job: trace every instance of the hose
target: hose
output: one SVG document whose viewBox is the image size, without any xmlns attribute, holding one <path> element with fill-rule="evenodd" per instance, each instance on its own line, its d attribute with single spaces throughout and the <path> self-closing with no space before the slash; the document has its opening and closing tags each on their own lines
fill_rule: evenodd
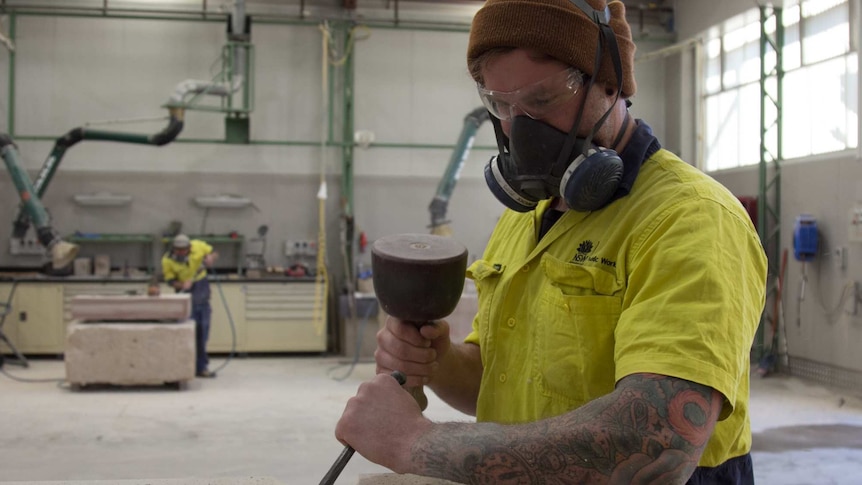
<svg viewBox="0 0 862 485">
<path fill-rule="evenodd" d="M 214 268 L 210 268 L 212 279 L 214 281 L 227 316 L 230 325 L 232 337 L 232 343 L 230 352 L 225 361 L 219 366 L 212 371 L 216 373 L 227 366 L 235 354 L 236 350 L 236 330 L 234 321 L 228 304 L 223 292 L 219 277 Z"/>
</svg>

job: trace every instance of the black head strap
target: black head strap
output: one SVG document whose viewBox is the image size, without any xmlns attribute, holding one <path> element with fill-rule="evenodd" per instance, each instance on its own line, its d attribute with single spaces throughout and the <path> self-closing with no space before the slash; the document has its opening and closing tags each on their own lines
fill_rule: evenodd
<svg viewBox="0 0 862 485">
<path fill-rule="evenodd" d="M 609 50 L 617 81 L 617 88 L 615 100 L 593 128 L 584 145 L 584 150 L 589 149 L 594 135 L 610 114 L 621 93 L 622 85 L 622 70 L 621 59 L 615 34 L 609 24 L 611 16 L 607 6 L 602 10 L 596 10 L 584 0 L 570 0 L 572 4 L 582 11 L 598 25 L 600 32 L 594 66 L 594 75 L 590 77 L 587 87 L 587 94 L 592 87 L 601 65 L 603 46 Z M 584 109 L 583 104 L 575 122 L 561 151 L 556 166 L 566 166 L 571 160 L 567 160 L 575 143 Z"/>
<path fill-rule="evenodd" d="M 569 0 L 599 25 L 605 24 L 606 26 L 610 20 L 610 14 L 609 9 L 607 6 L 602 10 L 596 10 L 584 0 Z"/>
</svg>

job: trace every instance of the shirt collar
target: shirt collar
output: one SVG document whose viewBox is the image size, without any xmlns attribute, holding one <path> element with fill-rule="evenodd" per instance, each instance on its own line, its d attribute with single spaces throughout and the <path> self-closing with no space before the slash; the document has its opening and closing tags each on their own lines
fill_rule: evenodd
<svg viewBox="0 0 862 485">
<path fill-rule="evenodd" d="M 641 165 L 661 148 L 661 146 L 657 139 L 653 134 L 652 129 L 643 120 L 635 119 L 636 126 L 629 141 L 619 155 L 623 163 L 623 176 L 619 186 L 613 198 L 613 201 L 629 194 L 633 186 L 639 172 Z"/>
</svg>

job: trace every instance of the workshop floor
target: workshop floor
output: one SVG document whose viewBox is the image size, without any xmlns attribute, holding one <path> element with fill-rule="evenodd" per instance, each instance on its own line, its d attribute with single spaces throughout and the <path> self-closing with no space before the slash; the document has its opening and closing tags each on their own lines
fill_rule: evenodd
<svg viewBox="0 0 862 485">
<path fill-rule="evenodd" d="M 271 477 L 286 484 L 317 484 L 344 448 L 334 439 L 333 430 L 347 399 L 353 395 L 358 384 L 373 375 L 373 364 L 363 363 L 351 369 L 341 357 L 283 357 L 235 358 L 213 380 L 193 380 L 184 391 L 163 388 L 101 388 L 72 391 L 56 382 L 23 383 L 0 374 L 0 482 L 21 482 L 214 478 L 237 477 Z M 837 391 L 789 377 L 775 376 L 763 379 L 752 377 L 752 416 L 755 471 L 758 484 L 862 484 L 862 395 Z M 31 360 L 29 369 L 6 365 L 5 372 L 26 379 L 63 378 L 64 368 L 61 359 Z M 335 483 L 355 485 L 361 475 L 387 472 L 356 454 Z M 435 420 L 470 420 L 468 416 L 449 410 L 430 392 L 427 415 Z M 224 359 L 214 358 L 212 368 L 221 364 Z"/>
</svg>

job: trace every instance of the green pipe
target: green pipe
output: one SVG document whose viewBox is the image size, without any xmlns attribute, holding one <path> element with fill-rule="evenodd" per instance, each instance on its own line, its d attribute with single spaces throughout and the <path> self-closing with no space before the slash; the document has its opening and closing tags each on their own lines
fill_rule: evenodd
<svg viewBox="0 0 862 485">
<path fill-rule="evenodd" d="M 9 61 L 8 100 L 7 129 L 10 137 L 14 137 L 15 129 L 15 78 L 16 52 L 13 50 L 9 50 Z M 9 39 L 14 44 L 16 33 L 16 15 L 13 13 L 9 15 Z"/>
<path fill-rule="evenodd" d="M 782 150 L 782 138 L 783 66 L 784 28 L 782 22 L 782 8 L 773 8 L 768 10 L 766 6 L 760 6 L 760 91 L 760 158 L 758 170 L 759 183 L 758 200 L 758 232 L 768 260 L 766 305 L 763 310 L 752 349 L 756 360 L 766 356 L 765 327 L 770 320 L 777 322 L 780 316 L 771 314 L 771 304 L 777 297 L 777 291 L 780 275 L 780 261 L 781 199 L 780 184 L 783 155 Z M 769 348 L 770 358 L 777 357 L 778 330 L 772 334 L 772 343 Z M 767 141 L 771 126 L 775 126 L 775 154 L 771 153 Z M 776 95 L 771 96 L 767 87 L 768 81 L 771 76 L 776 76 Z M 776 108 L 776 117 L 774 121 L 766 119 L 767 102 Z M 770 69 L 766 62 L 769 47 L 775 55 L 775 66 Z M 767 28 L 770 19 L 774 19 L 777 27 L 772 38 Z M 770 179 L 770 167 L 773 171 Z M 770 366 L 778 364 L 774 361 Z"/>
<path fill-rule="evenodd" d="M 417 149 L 448 150 L 452 150 L 458 148 L 460 144 L 456 145 L 442 144 L 425 144 L 393 143 L 379 143 L 375 142 L 370 144 L 368 148 Z M 491 150 L 495 151 L 499 148 L 495 146 L 473 146 L 472 149 L 479 150 Z"/>
<path fill-rule="evenodd" d="M 328 89 L 328 130 L 327 141 L 334 141 L 334 95 L 335 89 L 333 71 L 332 65 L 328 63 L 327 67 Z M 327 55 L 325 59 L 329 59 Z"/>
<path fill-rule="evenodd" d="M 33 184 L 33 195 L 41 198 L 44 194 L 58 167 L 67 149 L 84 140 L 109 141 L 160 146 L 169 143 L 177 137 L 182 130 L 183 126 L 184 109 L 169 109 L 170 117 L 168 125 L 159 132 L 149 135 L 144 135 L 135 133 L 113 132 L 101 130 L 91 130 L 83 127 L 75 128 L 56 140 L 53 148 Z M 30 223 L 28 212 L 19 210 L 13 225 L 13 237 L 23 238 Z"/>
<path fill-rule="evenodd" d="M 227 17 L 223 14 L 210 14 L 206 17 L 199 17 L 191 13 L 186 16 L 180 15 L 163 15 L 118 13 L 74 12 L 52 12 L 21 9 L 8 6 L 4 8 L 0 8 L 0 12 L 5 11 L 15 15 L 45 17 L 62 17 L 137 20 L 176 21 L 223 23 Z M 442 23 L 438 24 L 406 23 L 390 24 L 382 21 L 361 24 L 373 28 L 396 30 L 441 32 L 454 32 L 469 33 L 469 24 L 449 24 Z M 253 18 L 255 24 L 289 25 L 313 27 L 319 25 L 321 19 L 313 19 L 265 17 L 258 16 Z"/>
<path fill-rule="evenodd" d="M 440 226 L 446 223 L 445 219 L 448 203 L 461 172 L 465 160 L 470 151 L 477 132 L 482 123 L 489 120 L 489 114 L 486 108 L 480 107 L 470 112 L 464 119 L 461 133 L 443 176 L 439 183 L 434 197 L 429 206 L 429 210 L 431 217 L 431 228 Z"/>
<path fill-rule="evenodd" d="M 5 162 L 6 167 L 15 186 L 19 194 L 22 206 L 37 229 L 49 226 L 49 217 L 47 212 L 36 193 L 29 176 L 19 160 L 18 154 L 11 139 L 8 135 L 0 135 L 0 153 Z"/>
<path fill-rule="evenodd" d="M 441 144 L 423 144 L 375 142 L 369 145 L 369 149 L 407 149 L 452 150 L 456 149 L 459 145 Z M 301 146 L 316 147 L 320 146 L 320 141 L 284 140 L 250 140 L 246 145 Z M 223 144 L 228 143 L 223 139 L 189 138 L 178 138 L 171 143 L 211 144 Z M 20 135 L 15 138 L 20 141 L 56 141 L 55 137 L 44 135 Z M 474 145 L 471 150 L 484 150 L 493 151 L 498 149 L 496 146 Z M 331 147 L 345 147 L 348 143 L 343 142 L 327 141 L 326 146 Z M 352 141 L 348 144 L 353 145 Z"/>
<path fill-rule="evenodd" d="M 363 22 L 362 25 L 371 28 L 391 30 L 404 30 L 415 31 L 440 32 L 470 33 L 470 24 L 434 24 L 430 25 L 422 24 L 406 24 L 402 21 L 397 24 L 389 24 L 381 22 Z"/>
<path fill-rule="evenodd" d="M 254 109 L 254 93 L 255 79 L 254 75 L 255 69 L 255 52 L 251 43 L 245 43 L 245 76 L 243 88 L 243 98 L 244 107 L 251 113 Z"/>
<path fill-rule="evenodd" d="M 354 118 L 353 104 L 354 96 L 354 57 L 352 49 L 349 49 L 350 38 L 348 26 L 342 27 L 343 42 L 342 47 L 346 57 L 343 67 L 343 114 L 342 141 L 344 145 L 342 149 L 342 192 L 343 216 L 345 224 L 344 253 L 346 259 L 345 264 L 345 277 L 347 281 L 354 281 L 354 243 L 355 229 L 353 168 L 354 168 L 353 148 Z"/>
<path fill-rule="evenodd" d="M 216 22 L 220 23 L 224 22 L 224 18 L 220 19 L 210 18 L 202 18 L 174 16 L 116 14 L 105 15 L 101 14 L 80 12 L 40 12 L 38 11 L 11 9 L 7 7 L 4 9 L 0 9 L 0 11 L 11 11 L 10 15 L 41 17 L 58 17 L 81 18 L 115 19 L 128 20 L 146 20 L 169 21 L 208 22 Z"/>
<path fill-rule="evenodd" d="M 37 195 L 41 197 L 44 193 L 67 149 L 84 140 L 105 141 L 161 146 L 173 141 L 183 128 L 183 117 L 182 110 L 172 110 L 168 126 L 156 134 L 144 134 L 95 130 L 84 128 L 75 128 L 56 140 L 55 145 L 34 184 Z"/>
<path fill-rule="evenodd" d="M 261 140 L 252 140 L 247 144 L 252 145 L 292 146 L 297 146 L 320 147 L 320 141 L 305 141 Z M 180 143 L 201 144 L 226 144 L 227 140 L 221 139 L 187 138 L 180 138 L 173 141 L 172 144 Z M 43 135 L 22 135 L 15 138 L 20 141 L 55 141 L 57 138 Z M 327 142 L 327 146 L 332 147 L 343 147 L 345 143 L 337 142 Z"/>
</svg>

